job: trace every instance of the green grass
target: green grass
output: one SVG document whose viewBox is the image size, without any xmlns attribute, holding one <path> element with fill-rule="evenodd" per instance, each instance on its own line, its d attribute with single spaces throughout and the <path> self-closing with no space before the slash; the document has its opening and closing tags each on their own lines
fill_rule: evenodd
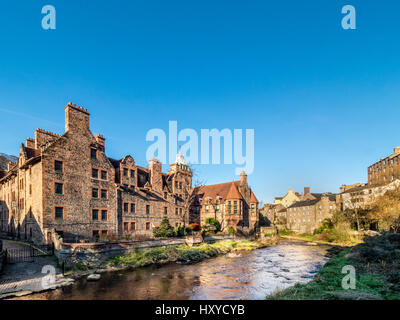
<svg viewBox="0 0 400 320">
<path fill-rule="evenodd" d="M 400 242 L 390 242 L 386 236 L 368 240 L 365 244 L 361 244 L 351 248 L 347 248 L 343 250 L 331 259 L 320 271 L 312 281 L 306 284 L 297 284 L 292 287 L 272 293 L 267 299 L 272 300 L 320 300 L 347 299 L 351 300 L 364 299 L 400 299 L 400 262 L 395 252 L 400 245 Z M 354 266 L 356 270 L 356 289 L 352 290 L 346 290 L 342 288 L 342 279 L 347 275 L 342 273 L 342 268 L 348 265 Z"/>
<path fill-rule="evenodd" d="M 196 262 L 222 254 L 225 254 L 235 250 L 251 250 L 266 246 L 265 244 L 257 241 L 252 241 L 246 240 L 240 241 L 228 240 L 226 241 L 220 241 L 213 244 L 205 244 L 205 243 L 192 247 L 185 245 L 170 247 L 154 248 L 142 250 L 136 250 L 129 254 L 112 258 L 108 260 L 104 263 L 104 266 L 119 267 L 141 267 L 153 264 L 164 264 L 179 261 L 190 263 Z"/>
</svg>

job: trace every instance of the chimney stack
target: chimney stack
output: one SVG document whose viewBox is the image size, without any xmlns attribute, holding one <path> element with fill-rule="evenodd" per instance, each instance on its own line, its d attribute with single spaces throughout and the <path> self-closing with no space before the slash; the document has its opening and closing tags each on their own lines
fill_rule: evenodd
<svg viewBox="0 0 400 320">
<path fill-rule="evenodd" d="M 304 187 L 304 195 L 306 195 L 310 193 L 310 187 Z"/>
<path fill-rule="evenodd" d="M 90 115 L 87 110 L 70 102 L 69 102 L 67 106 L 65 108 L 65 132 L 72 131 L 70 132 L 75 132 L 85 130 L 89 130 L 89 117 Z"/>
<path fill-rule="evenodd" d="M 160 161 L 157 159 L 153 158 L 149 160 L 150 179 L 150 183 L 152 187 L 152 189 L 160 193 L 162 193 L 162 165 Z"/>
<path fill-rule="evenodd" d="M 395 147 L 394 150 L 394 154 L 396 154 L 400 153 L 400 147 Z"/>
<path fill-rule="evenodd" d="M 243 186 L 247 186 L 247 175 L 245 171 L 242 171 L 240 175 L 240 185 Z"/>
</svg>

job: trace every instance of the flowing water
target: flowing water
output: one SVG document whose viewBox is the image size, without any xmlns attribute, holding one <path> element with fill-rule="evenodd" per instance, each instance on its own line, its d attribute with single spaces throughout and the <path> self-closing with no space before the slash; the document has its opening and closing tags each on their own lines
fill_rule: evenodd
<svg viewBox="0 0 400 320">
<path fill-rule="evenodd" d="M 300 282 L 305 283 L 311 280 L 319 270 L 327 261 L 325 254 L 329 246 L 319 245 L 311 245 L 306 243 L 282 241 L 278 245 L 240 254 L 230 254 L 206 260 L 197 264 L 189 265 L 172 264 L 159 267 L 153 266 L 126 272 L 102 274 L 101 280 L 97 282 L 88 282 L 84 279 L 78 280 L 74 285 L 55 290 L 26 297 L 24 299 L 87 299 L 91 300 L 104 299 L 178 299 L 218 299 L 263 299 L 277 288 L 282 289 Z"/>
</svg>

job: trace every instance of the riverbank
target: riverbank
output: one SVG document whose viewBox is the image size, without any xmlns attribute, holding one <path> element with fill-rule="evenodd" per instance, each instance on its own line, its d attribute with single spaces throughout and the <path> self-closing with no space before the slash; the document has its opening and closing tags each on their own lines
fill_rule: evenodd
<svg viewBox="0 0 400 320">
<path fill-rule="evenodd" d="M 283 239 L 294 241 L 303 241 L 331 245 L 345 247 L 351 247 L 359 244 L 363 242 L 363 237 L 352 235 L 354 236 L 349 235 L 345 237 L 341 237 L 336 235 L 331 231 L 326 232 L 318 234 L 299 234 L 292 231 L 283 229 L 279 231 L 279 236 Z"/>
<path fill-rule="evenodd" d="M 277 244 L 254 250 L 244 250 L 221 255 L 192 264 L 180 263 L 170 263 L 159 266 L 155 264 L 130 270 L 103 273 L 98 281 L 87 281 L 86 277 L 81 277 L 70 287 L 46 292 L 15 299 L 22 300 L 168 300 L 262 300 L 277 287 L 285 288 L 300 283 L 306 283 L 313 279 L 315 275 L 329 259 L 325 256 L 330 246 L 322 245 L 311 245 L 305 242 L 295 241 L 281 241 Z"/>
<path fill-rule="evenodd" d="M 312 281 L 304 285 L 299 284 L 281 291 L 275 292 L 266 298 L 270 300 L 384 300 L 396 300 L 400 299 L 400 234 L 385 234 L 385 235 L 368 238 L 362 243 L 350 248 L 344 248 L 329 261 L 324 266 L 318 273 Z M 342 282 L 347 273 L 342 271 L 344 266 L 351 266 L 355 268 L 356 274 L 355 289 L 343 289 Z"/>
<path fill-rule="evenodd" d="M 278 237 L 274 237 L 268 240 L 229 240 L 221 241 L 211 244 L 203 243 L 193 247 L 185 245 L 170 247 L 154 248 L 142 250 L 138 250 L 132 253 L 125 255 L 112 258 L 104 262 L 101 267 L 103 270 L 110 271 L 132 269 L 152 265 L 152 264 L 161 265 L 171 263 L 191 264 L 199 262 L 203 260 L 221 255 L 243 251 L 249 251 L 275 245 L 278 241 Z"/>
</svg>

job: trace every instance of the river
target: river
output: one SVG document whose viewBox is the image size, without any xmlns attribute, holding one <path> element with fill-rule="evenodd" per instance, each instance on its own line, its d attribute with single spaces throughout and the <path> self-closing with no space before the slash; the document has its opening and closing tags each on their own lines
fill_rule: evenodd
<svg viewBox="0 0 400 320">
<path fill-rule="evenodd" d="M 123 300 L 138 299 L 160 299 L 165 300 L 198 299 L 203 300 L 214 299 L 218 300 L 263 299 L 269 294 L 278 288 L 282 289 L 296 284 L 309 282 L 328 260 L 325 255 L 329 246 L 321 245 L 313 245 L 303 242 L 297 242 L 281 241 L 278 245 L 236 255 L 230 254 L 210 259 L 191 265 L 172 264 L 158 267 L 154 266 L 142 268 L 133 271 L 102 274 L 102 278 L 97 282 L 88 282 L 84 279 L 77 280 L 72 286 L 24 297 L 21 299 L 79 300 L 119 299 Z"/>
</svg>

